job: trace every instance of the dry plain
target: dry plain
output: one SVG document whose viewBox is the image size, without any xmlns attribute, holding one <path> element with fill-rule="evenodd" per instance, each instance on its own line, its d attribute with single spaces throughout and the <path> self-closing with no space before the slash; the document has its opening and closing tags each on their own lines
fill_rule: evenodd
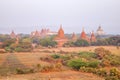
<svg viewBox="0 0 120 80">
<path fill-rule="evenodd" d="M 113 55 L 114 54 L 120 56 L 120 49 L 117 49 L 116 46 L 94 46 L 90 47 L 76 47 L 62 48 L 64 47 L 58 48 L 50 48 L 52 49 L 46 48 L 34 49 L 34 51 L 32 52 L 28 52 L 12 53 L 6 53 L 2 54 L 1 52 L 0 57 L 0 65 L 2 65 L 5 61 L 8 56 L 12 54 L 14 54 L 14 57 L 15 55 L 17 61 L 18 61 L 25 66 L 30 67 L 31 67 L 37 64 L 48 65 L 52 63 L 45 62 L 40 60 L 40 57 L 45 57 L 50 55 L 53 54 L 58 53 L 59 55 L 61 51 L 65 53 L 65 54 L 69 54 L 69 52 L 72 52 L 74 55 L 74 52 L 87 51 L 95 52 L 94 51 L 94 49 L 100 47 L 102 47 L 106 49 L 111 51 Z M 53 72 L 40 72 L 25 74 L 20 75 L 18 74 L 10 75 L 6 76 L 2 76 L 1 75 L 0 80 L 104 80 L 104 79 L 93 74 L 89 73 L 85 73 L 77 71 L 69 70 L 63 70 L 65 71 Z"/>
</svg>

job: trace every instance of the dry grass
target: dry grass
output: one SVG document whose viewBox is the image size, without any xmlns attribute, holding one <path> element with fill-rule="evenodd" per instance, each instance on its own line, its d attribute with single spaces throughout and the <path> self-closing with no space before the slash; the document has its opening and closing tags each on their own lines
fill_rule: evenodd
<svg viewBox="0 0 120 80">
<path fill-rule="evenodd" d="M 113 54 L 120 55 L 120 49 L 118 49 L 114 46 L 94 46 L 90 47 L 76 47 L 64 48 L 60 48 L 46 49 L 48 48 L 42 49 L 35 49 L 34 52 L 22 53 L 14 53 L 14 54 L 19 61 L 26 66 L 31 67 L 34 65 L 39 64 L 45 65 L 49 65 L 51 63 L 45 62 L 40 60 L 40 57 L 44 57 L 48 56 L 53 53 L 53 54 L 62 51 L 60 50 L 67 52 L 76 52 L 85 51 L 89 51 L 93 52 L 95 48 L 102 47 L 106 49 L 111 51 L 112 53 Z M 39 73 L 41 72 L 31 74 L 19 75 L 13 75 L 9 76 L 9 79 L 8 79 L 5 77 L 1 77 L 0 80 L 49 80 L 49 76 L 50 78 L 50 80 L 103 80 L 103 79 L 92 74 L 88 73 L 83 73 L 75 71 L 65 71 L 61 72 L 55 72 L 43 73 Z M 4 62 L 6 58 L 10 53 L 3 53 L 5 54 L 0 54 L 0 65 Z"/>
<path fill-rule="evenodd" d="M 65 71 L 61 72 L 56 72 L 42 73 L 27 74 L 23 75 L 14 75 L 4 78 L 6 77 L 2 77 L 0 80 L 8 80 L 6 79 L 13 80 L 104 80 L 104 79 L 90 73 L 85 73 L 73 71 Z"/>
</svg>

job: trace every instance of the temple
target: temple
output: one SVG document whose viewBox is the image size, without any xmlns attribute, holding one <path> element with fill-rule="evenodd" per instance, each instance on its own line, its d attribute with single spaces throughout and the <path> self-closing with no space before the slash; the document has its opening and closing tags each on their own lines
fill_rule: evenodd
<svg viewBox="0 0 120 80">
<path fill-rule="evenodd" d="M 98 35 L 104 35 L 105 34 L 102 28 L 100 27 L 102 26 L 99 26 L 96 33 Z"/>
<path fill-rule="evenodd" d="M 65 37 L 64 32 L 63 28 L 62 30 L 62 25 L 60 25 L 60 28 L 57 35 L 54 39 L 58 44 L 57 46 L 60 47 L 62 47 L 64 43 L 65 43 L 69 40 Z"/>
<path fill-rule="evenodd" d="M 81 39 L 85 40 L 89 42 L 90 42 L 90 40 L 88 36 L 86 34 L 84 30 L 84 27 L 81 33 L 80 38 Z"/>
<path fill-rule="evenodd" d="M 11 35 L 10 33 L 10 37 L 16 39 L 16 42 L 14 43 L 18 44 L 19 42 L 19 38 L 21 37 L 17 34 L 15 34 L 15 33 L 12 29 Z"/>
<path fill-rule="evenodd" d="M 36 31 L 31 32 L 31 37 L 38 37 L 43 38 L 50 35 L 56 35 L 58 33 L 56 32 L 51 31 L 48 29 L 41 29 L 40 31 L 36 30 Z"/>
<path fill-rule="evenodd" d="M 93 31 L 92 31 L 90 39 L 91 42 L 96 42 L 96 38 Z"/>
<path fill-rule="evenodd" d="M 77 37 L 73 31 L 73 33 L 71 39 L 72 41 L 76 41 L 77 39 Z"/>
<path fill-rule="evenodd" d="M 12 31 L 10 35 L 11 38 L 16 38 L 16 35 L 12 29 Z"/>
</svg>

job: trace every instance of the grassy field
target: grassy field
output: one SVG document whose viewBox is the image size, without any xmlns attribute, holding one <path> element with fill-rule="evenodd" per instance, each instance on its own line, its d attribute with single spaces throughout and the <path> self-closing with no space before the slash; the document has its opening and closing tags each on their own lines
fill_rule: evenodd
<svg viewBox="0 0 120 80">
<path fill-rule="evenodd" d="M 73 55 L 75 53 L 73 52 L 87 51 L 94 52 L 94 49 L 100 47 L 102 47 L 106 49 L 111 51 L 113 53 L 111 54 L 119 55 L 120 57 L 120 49 L 118 49 L 114 46 L 95 46 L 97 47 L 93 46 L 95 47 L 78 47 L 62 48 L 55 48 L 49 49 L 45 48 L 41 49 L 36 49 L 32 52 L 20 53 L 8 53 L 0 54 L 0 66 L 12 68 L 21 67 L 21 66 L 24 67 L 28 68 L 29 66 L 29 68 L 35 66 L 37 64 L 48 65 L 52 63 L 48 62 L 46 62 L 39 59 L 42 57 L 47 57 L 52 54 L 56 53 L 60 53 L 61 51 L 66 53 L 67 55 L 70 51 Z M 19 75 L 19 74 L 12 75 L 10 74 L 6 76 L 2 76 L 1 75 L 0 80 L 64 80 L 62 79 L 67 80 L 105 80 L 102 78 L 97 76 L 92 74 L 93 73 L 85 73 L 76 71 L 68 70 L 62 70 L 64 71 L 53 72 L 41 73 L 43 72 L 32 73 Z M 2 69 L 2 68 L 0 69 L 1 71 Z M 10 66 L 12 67 L 9 67 Z"/>
</svg>

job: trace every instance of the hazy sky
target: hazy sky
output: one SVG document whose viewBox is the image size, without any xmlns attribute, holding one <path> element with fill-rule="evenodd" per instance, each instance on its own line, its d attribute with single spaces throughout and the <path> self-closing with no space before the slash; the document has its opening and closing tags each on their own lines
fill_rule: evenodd
<svg viewBox="0 0 120 80">
<path fill-rule="evenodd" d="M 10 33 L 12 29 L 13 30 L 18 33 L 29 33 L 34 30 L 38 29 L 39 30 L 42 28 L 50 28 L 50 30 L 55 31 L 57 31 L 59 28 L 60 24 L 62 24 L 64 29 L 65 33 L 71 33 L 73 32 L 80 33 L 82 29 L 82 27 L 84 27 L 86 32 L 88 33 L 93 30 L 94 30 L 94 33 L 100 24 L 101 25 L 105 32 L 111 34 L 120 34 L 120 0 L 0 0 L 0 33 Z"/>
</svg>

